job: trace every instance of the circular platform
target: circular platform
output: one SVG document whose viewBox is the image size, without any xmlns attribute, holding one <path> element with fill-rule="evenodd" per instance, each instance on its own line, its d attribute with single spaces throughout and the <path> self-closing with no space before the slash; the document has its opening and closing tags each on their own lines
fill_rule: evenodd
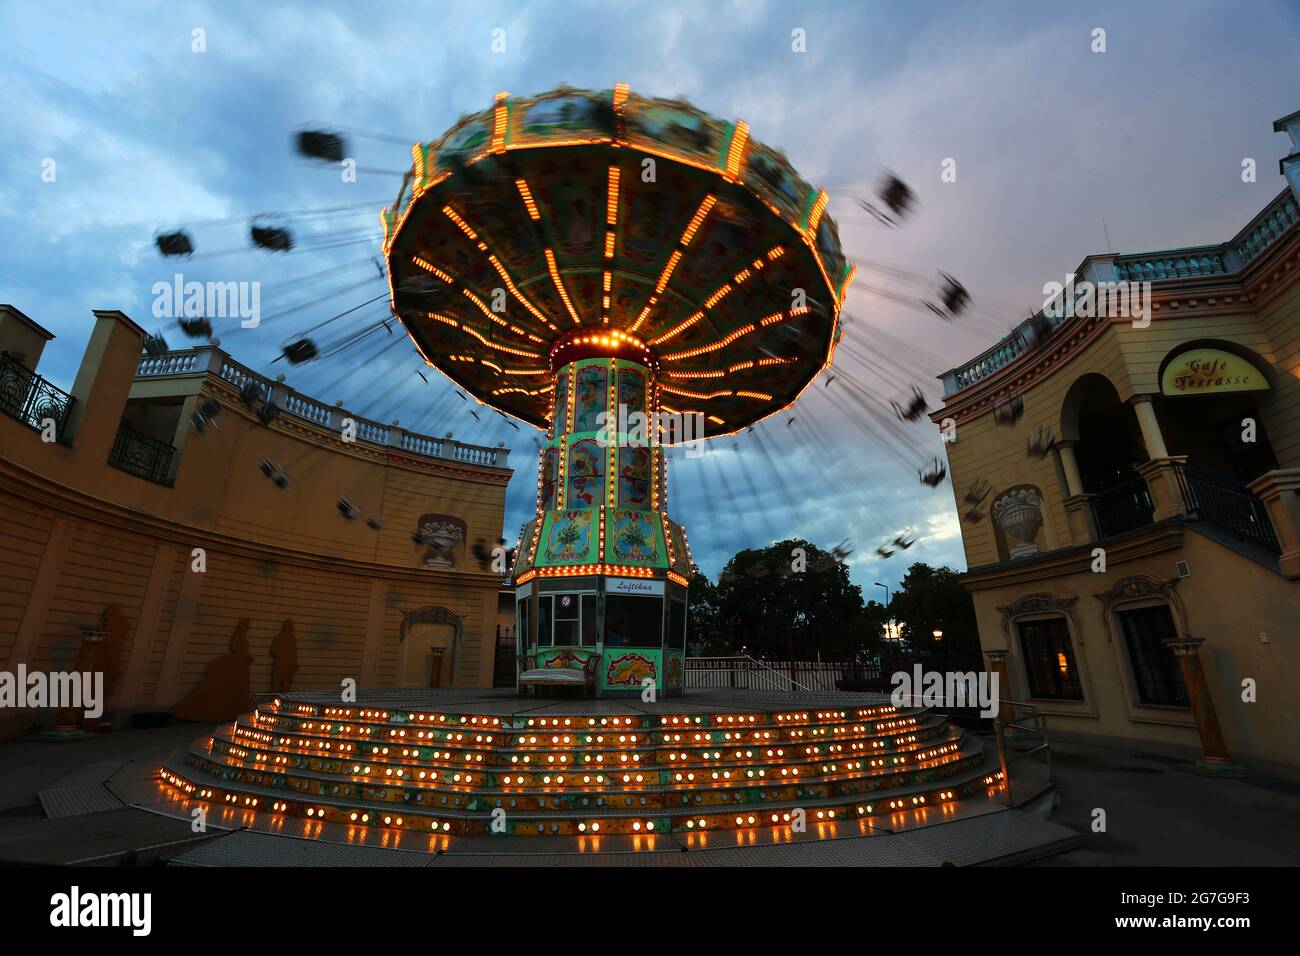
<svg viewBox="0 0 1300 956">
<path fill-rule="evenodd" d="M 310 823 L 419 832 L 446 840 L 478 836 L 601 837 L 774 829 L 799 833 L 818 826 L 861 823 L 930 808 L 938 810 L 1001 787 L 997 762 L 978 740 L 924 708 L 895 708 L 883 695 L 690 691 L 684 696 L 651 703 L 616 701 L 565 701 L 520 697 L 509 691 L 362 691 L 357 702 L 342 704 L 330 694 L 287 694 L 215 731 L 165 762 L 160 777 L 178 796 L 259 818 L 301 818 Z"/>
</svg>

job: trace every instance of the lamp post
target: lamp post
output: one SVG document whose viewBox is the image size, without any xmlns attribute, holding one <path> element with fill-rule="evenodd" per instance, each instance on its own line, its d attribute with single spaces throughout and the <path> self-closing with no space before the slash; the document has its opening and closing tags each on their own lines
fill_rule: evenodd
<svg viewBox="0 0 1300 956">
<path fill-rule="evenodd" d="M 932 655 L 936 648 L 937 642 L 942 641 L 944 634 L 942 629 L 937 628 L 932 631 Z"/>
</svg>

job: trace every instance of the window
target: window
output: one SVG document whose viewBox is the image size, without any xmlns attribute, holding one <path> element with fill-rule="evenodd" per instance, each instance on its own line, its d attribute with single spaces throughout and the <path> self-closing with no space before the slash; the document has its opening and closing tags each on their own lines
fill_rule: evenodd
<svg viewBox="0 0 1300 956">
<path fill-rule="evenodd" d="M 1180 664 L 1173 652 L 1163 641 L 1175 639 L 1177 635 L 1168 605 L 1149 607 L 1118 611 L 1117 616 L 1124 634 L 1139 701 L 1147 705 L 1187 707 L 1189 703 Z"/>
<path fill-rule="evenodd" d="M 583 646 L 594 647 L 596 643 L 597 614 L 594 594 L 566 593 L 548 593 L 539 596 L 537 646 L 542 647 L 556 646 L 563 647 Z"/>
<path fill-rule="evenodd" d="M 582 607 L 581 611 L 582 617 L 581 645 L 585 647 L 595 647 L 597 643 L 598 620 L 596 594 L 585 594 L 581 596 Z"/>
<path fill-rule="evenodd" d="M 541 594 L 538 600 L 538 625 L 536 639 L 536 646 L 541 647 L 552 646 L 552 626 L 553 594 Z"/>
<path fill-rule="evenodd" d="M 516 631 L 518 644 L 520 648 L 526 649 L 531 642 L 532 636 L 529 629 L 529 616 L 530 598 L 525 598 L 517 602 L 517 627 Z"/>
<path fill-rule="evenodd" d="M 1063 617 L 1044 620 L 1022 622 L 1017 625 L 1027 673 L 1030 696 L 1037 699 L 1084 700 L 1066 621 Z"/>
<path fill-rule="evenodd" d="M 553 643 L 557 646 L 578 646 L 579 640 L 581 603 L 578 596 L 573 594 L 556 594 L 554 598 L 554 620 Z"/>
<path fill-rule="evenodd" d="M 663 615 L 662 597 L 653 597 L 612 594 L 606 596 L 606 624 L 605 647 L 661 648 Z"/>
</svg>

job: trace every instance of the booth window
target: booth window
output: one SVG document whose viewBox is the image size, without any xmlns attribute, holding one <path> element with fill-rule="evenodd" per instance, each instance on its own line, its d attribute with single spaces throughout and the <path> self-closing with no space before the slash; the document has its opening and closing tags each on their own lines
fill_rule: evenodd
<svg viewBox="0 0 1300 956">
<path fill-rule="evenodd" d="M 660 648 L 662 639 L 662 597 L 654 597 L 614 594 L 606 596 L 605 647 Z"/>
<path fill-rule="evenodd" d="M 594 647 L 596 643 L 596 624 L 597 620 L 595 594 L 556 593 L 539 595 L 538 616 L 537 647 L 568 647 L 577 646 Z"/>
<path fill-rule="evenodd" d="M 532 635 L 529 629 L 529 611 L 530 601 L 527 597 L 517 602 L 517 631 L 519 646 L 527 648 L 532 640 Z"/>
<path fill-rule="evenodd" d="M 556 594 L 554 598 L 554 627 L 553 642 L 555 646 L 575 646 L 579 645 L 581 603 L 577 594 Z"/>
<path fill-rule="evenodd" d="M 536 639 L 536 645 L 540 647 L 552 646 L 552 623 L 553 595 L 544 594 L 539 596 L 538 605 L 538 623 Z"/>
<path fill-rule="evenodd" d="M 595 647 L 597 643 L 598 620 L 596 594 L 584 594 L 581 598 L 581 612 L 582 616 L 581 625 L 581 644 L 585 647 Z"/>
<path fill-rule="evenodd" d="M 1018 628 L 1031 697 L 1041 699 L 1084 700 L 1065 618 L 1052 619 L 1018 623 Z"/>
<path fill-rule="evenodd" d="M 1189 703 L 1180 665 L 1171 649 L 1162 642 L 1177 637 L 1171 614 L 1167 604 L 1149 607 L 1118 611 L 1117 615 L 1123 630 L 1139 699 L 1142 704 L 1187 707 Z"/>
</svg>

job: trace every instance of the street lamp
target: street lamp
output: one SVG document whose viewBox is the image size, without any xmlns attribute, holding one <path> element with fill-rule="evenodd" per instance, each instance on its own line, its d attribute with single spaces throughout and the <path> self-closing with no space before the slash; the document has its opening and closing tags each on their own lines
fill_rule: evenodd
<svg viewBox="0 0 1300 956">
<path fill-rule="evenodd" d="M 944 634 L 942 629 L 935 628 L 932 632 L 933 643 L 932 644 L 932 652 L 934 648 L 933 642 L 937 642 L 942 641 Z"/>
</svg>

